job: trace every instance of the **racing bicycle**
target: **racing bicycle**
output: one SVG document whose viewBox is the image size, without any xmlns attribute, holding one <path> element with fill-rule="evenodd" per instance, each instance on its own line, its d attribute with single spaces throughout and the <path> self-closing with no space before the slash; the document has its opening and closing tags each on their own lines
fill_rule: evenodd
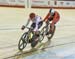
<svg viewBox="0 0 75 59">
<path fill-rule="evenodd" d="M 28 31 L 22 34 L 21 38 L 20 39 L 18 44 L 18 48 L 19 50 L 23 50 L 27 45 L 29 43 L 31 43 L 31 46 L 32 48 L 36 46 L 38 42 L 41 42 L 44 38 L 44 34 L 41 32 L 39 32 L 39 37 L 36 36 L 38 35 L 35 35 L 32 28 L 26 27 L 24 27 L 28 29 Z M 39 41 L 36 41 L 37 40 Z"/>
<path fill-rule="evenodd" d="M 54 26 L 54 28 L 51 34 L 50 31 L 49 33 L 51 26 L 50 28 L 50 23 L 49 22 L 42 28 L 41 33 L 44 35 L 42 36 L 47 36 L 47 37 L 50 42 L 51 39 L 54 35 L 56 28 L 56 26 Z M 48 35 L 47 33 L 48 31 Z"/>
</svg>

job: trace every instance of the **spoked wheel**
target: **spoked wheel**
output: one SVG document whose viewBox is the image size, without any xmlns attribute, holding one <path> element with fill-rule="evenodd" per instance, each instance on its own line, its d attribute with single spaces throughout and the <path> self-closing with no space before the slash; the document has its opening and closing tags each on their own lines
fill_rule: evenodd
<svg viewBox="0 0 75 59">
<path fill-rule="evenodd" d="M 26 46 L 28 41 L 27 40 L 27 33 L 24 33 L 20 39 L 18 44 L 18 48 L 19 50 L 23 50 Z"/>
<path fill-rule="evenodd" d="M 52 33 L 48 34 L 48 40 L 50 40 L 53 36 L 55 32 L 56 26 L 54 26 L 54 29 Z"/>
</svg>

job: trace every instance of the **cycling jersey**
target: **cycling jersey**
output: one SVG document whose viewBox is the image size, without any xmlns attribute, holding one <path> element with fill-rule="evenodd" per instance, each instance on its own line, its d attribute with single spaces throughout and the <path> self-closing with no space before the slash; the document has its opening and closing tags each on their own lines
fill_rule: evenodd
<svg viewBox="0 0 75 59">
<path fill-rule="evenodd" d="M 60 17 L 59 13 L 55 11 L 54 15 L 51 17 L 49 12 L 46 17 L 45 16 L 44 21 L 49 21 L 47 20 L 52 21 L 52 23 L 56 24 L 58 21 Z"/>
<path fill-rule="evenodd" d="M 32 27 L 34 27 L 34 30 L 32 31 L 38 31 L 40 23 L 42 20 L 43 19 L 39 16 L 37 14 L 33 20 L 32 21 L 29 17 L 27 24 L 26 25 L 27 27 L 30 22 L 31 20 L 32 22 Z"/>
</svg>

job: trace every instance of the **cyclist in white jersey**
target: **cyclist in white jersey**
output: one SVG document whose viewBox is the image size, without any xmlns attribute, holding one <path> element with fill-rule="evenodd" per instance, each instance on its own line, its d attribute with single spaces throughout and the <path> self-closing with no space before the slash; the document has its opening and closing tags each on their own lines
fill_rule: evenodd
<svg viewBox="0 0 75 59">
<path fill-rule="evenodd" d="M 43 23 L 42 18 L 34 13 L 30 13 L 29 16 L 29 18 L 26 24 L 27 25 L 23 25 L 21 29 L 24 30 L 25 27 L 27 27 L 30 22 L 31 20 L 32 22 L 31 27 L 32 27 L 34 32 L 40 31 L 39 30 L 39 29 L 42 25 Z"/>
</svg>

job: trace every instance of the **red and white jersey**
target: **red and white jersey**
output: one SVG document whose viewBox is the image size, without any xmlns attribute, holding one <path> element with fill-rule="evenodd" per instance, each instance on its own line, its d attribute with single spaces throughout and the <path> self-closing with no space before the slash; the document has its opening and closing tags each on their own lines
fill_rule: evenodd
<svg viewBox="0 0 75 59">
<path fill-rule="evenodd" d="M 57 23 L 60 17 L 59 13 L 58 13 L 56 10 L 52 19 L 52 23 Z M 50 20 L 48 19 L 50 18 L 51 19 L 50 13 L 48 13 L 44 19 L 44 21 Z"/>
</svg>

